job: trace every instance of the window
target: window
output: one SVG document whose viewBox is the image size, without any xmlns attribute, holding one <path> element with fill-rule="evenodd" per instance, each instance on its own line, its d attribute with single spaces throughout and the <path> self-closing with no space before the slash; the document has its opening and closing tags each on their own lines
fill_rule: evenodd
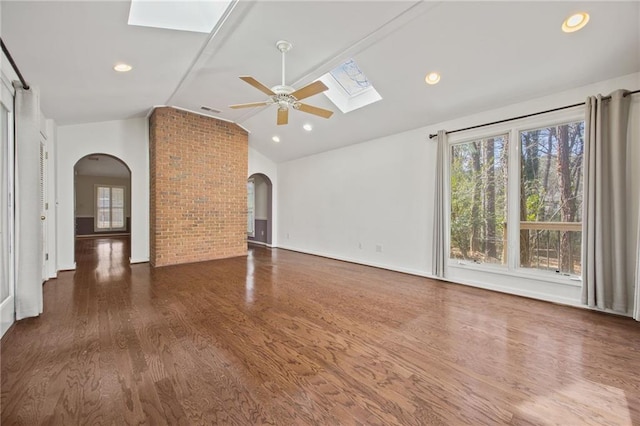
<svg viewBox="0 0 640 426">
<path fill-rule="evenodd" d="M 508 134 L 465 142 L 452 146 L 451 151 L 450 176 L 450 257 L 454 259 L 464 259 L 479 263 L 506 264 L 506 255 L 504 237 L 506 233 L 507 191 Z"/>
<path fill-rule="evenodd" d="M 247 201 L 248 205 L 247 216 L 247 234 L 251 237 L 255 237 L 255 183 L 253 179 L 249 179 L 247 183 Z"/>
<path fill-rule="evenodd" d="M 520 266 L 577 275 L 581 274 L 581 232 L 583 188 L 582 178 L 584 143 L 584 121 L 579 121 L 548 127 L 520 131 L 521 154 L 520 203 Z"/>
<path fill-rule="evenodd" d="M 584 122 L 575 111 L 562 115 L 532 119 L 515 126 L 511 123 L 489 134 L 472 133 L 466 137 L 451 137 L 448 155 L 449 211 L 449 266 L 492 268 L 496 271 L 543 276 L 553 274 L 566 282 L 566 276 L 572 279 L 581 275 L 581 264 L 583 182 Z"/>
<path fill-rule="evenodd" d="M 11 275 L 12 273 L 12 260 L 11 251 L 13 246 L 11 237 L 12 213 L 10 207 L 12 203 L 11 184 L 11 164 L 13 135 L 10 126 L 12 118 L 8 109 L 0 101 L 0 202 L 0 302 L 3 302 L 12 295 Z"/>
<path fill-rule="evenodd" d="M 96 204 L 95 227 L 96 231 L 125 230 L 125 188 L 120 186 L 96 185 L 95 189 L 96 199 Z"/>
</svg>

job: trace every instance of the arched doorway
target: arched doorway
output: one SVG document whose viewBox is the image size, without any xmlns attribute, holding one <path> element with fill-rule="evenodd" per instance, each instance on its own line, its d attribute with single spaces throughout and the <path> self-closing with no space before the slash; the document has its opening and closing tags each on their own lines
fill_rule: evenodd
<svg viewBox="0 0 640 426">
<path fill-rule="evenodd" d="M 129 264 L 131 221 L 131 172 L 127 164 L 118 158 L 107 154 L 95 153 L 81 158 L 74 166 L 74 217 L 75 257 L 76 263 L 85 262 L 95 262 L 108 255 L 110 261 Z"/>
<path fill-rule="evenodd" d="M 248 218 L 248 242 L 270 246 L 272 243 L 272 183 L 268 176 L 261 173 L 255 173 L 248 178 L 248 205 L 249 209 Z"/>
</svg>

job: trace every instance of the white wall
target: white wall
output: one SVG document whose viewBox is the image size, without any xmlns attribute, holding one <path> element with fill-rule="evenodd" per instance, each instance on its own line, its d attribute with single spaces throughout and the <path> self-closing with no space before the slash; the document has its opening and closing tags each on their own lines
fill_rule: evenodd
<svg viewBox="0 0 640 426">
<path fill-rule="evenodd" d="M 436 156 L 435 139 L 430 141 L 427 135 L 441 129 L 452 130 L 581 102 L 589 95 L 600 93 L 607 94 L 618 88 L 640 89 L 640 72 L 631 75 L 578 88 L 569 91 L 394 135 L 284 163 L 278 164 L 278 230 L 276 234 L 279 247 L 427 276 L 432 275 L 433 206 Z M 488 281 L 493 289 L 565 303 L 579 305 L 580 286 L 547 285 L 535 280 L 526 280 L 510 277 L 482 276 L 475 271 L 456 276 L 455 281 L 485 287 Z M 636 143 L 633 174 L 636 198 L 632 203 L 637 213 L 640 165 L 639 130 L 640 103 L 636 94 L 630 116 L 636 121 L 631 126 Z M 638 225 L 629 224 L 631 233 Z"/>
<path fill-rule="evenodd" d="M 426 143 L 424 130 L 415 130 L 280 164 L 278 168 L 279 186 L 279 227 L 278 240 L 281 247 L 422 275 L 430 274 L 431 249 L 426 242 L 431 234 L 431 213 L 427 206 L 433 197 L 432 170 L 428 165 L 435 156 L 435 144 Z"/>
<path fill-rule="evenodd" d="M 58 126 L 57 157 L 56 173 L 57 177 L 57 206 L 58 270 L 75 269 L 74 252 L 74 164 L 86 155 L 97 153 L 112 155 L 125 162 L 131 171 L 131 263 L 144 262 L 149 261 L 149 167 L 148 122 L 146 118 L 133 119 L 65 126 Z"/>
<path fill-rule="evenodd" d="M 250 147 L 248 153 L 248 170 L 247 177 L 248 177 L 256 173 L 261 173 L 267 176 L 271 180 L 272 184 L 272 246 L 277 246 L 278 238 L 278 190 L 278 168 L 276 164 L 260 153 Z M 251 139 L 251 134 L 249 136 Z"/>
</svg>

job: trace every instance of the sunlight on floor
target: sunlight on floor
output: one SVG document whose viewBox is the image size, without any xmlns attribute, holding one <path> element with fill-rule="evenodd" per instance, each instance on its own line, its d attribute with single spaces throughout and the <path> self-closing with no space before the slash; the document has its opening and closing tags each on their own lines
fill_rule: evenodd
<svg viewBox="0 0 640 426">
<path fill-rule="evenodd" d="M 97 282 L 107 281 L 114 278 L 118 279 L 124 276 L 127 257 L 125 244 L 122 240 L 110 239 L 99 239 L 96 249 L 97 255 L 97 264 L 95 268 Z"/>
<path fill-rule="evenodd" d="M 627 425 L 632 426 L 633 424 L 625 393 L 622 389 L 586 380 L 581 380 L 570 385 L 519 405 L 517 411 L 528 420 L 540 425 L 561 424 L 604 425 Z"/>
</svg>

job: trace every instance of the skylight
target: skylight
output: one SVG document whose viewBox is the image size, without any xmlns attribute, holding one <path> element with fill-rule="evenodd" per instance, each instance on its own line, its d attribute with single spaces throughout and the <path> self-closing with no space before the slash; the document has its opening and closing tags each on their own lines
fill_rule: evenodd
<svg viewBox="0 0 640 426">
<path fill-rule="evenodd" d="M 346 113 L 373 103 L 382 99 L 382 98 L 353 59 L 350 59 L 340 65 L 321 77 L 320 79 L 330 89 L 323 93 L 344 113 Z"/>
<path fill-rule="evenodd" d="M 133 25 L 205 33 L 210 33 L 223 15 L 232 0 L 211 0 L 189 1 L 162 1 L 132 0 L 129 15 L 128 24 Z"/>
<path fill-rule="evenodd" d="M 351 59 L 330 71 L 331 76 L 336 80 L 349 96 L 353 96 L 360 93 L 370 87 L 371 87 L 371 83 L 360 69 L 353 59 Z"/>
</svg>

